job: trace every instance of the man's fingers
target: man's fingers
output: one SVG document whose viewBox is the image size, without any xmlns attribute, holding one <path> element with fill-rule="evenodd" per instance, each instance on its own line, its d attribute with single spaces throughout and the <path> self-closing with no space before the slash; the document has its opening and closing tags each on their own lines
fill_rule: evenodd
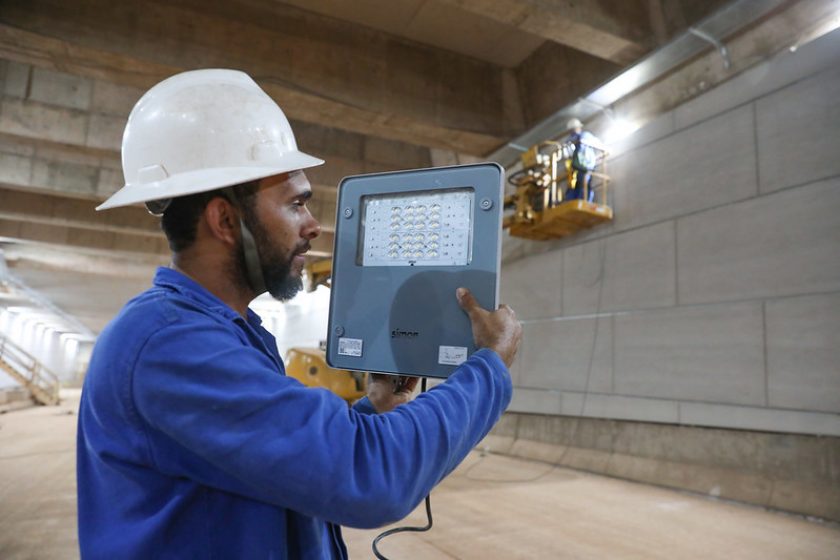
<svg viewBox="0 0 840 560">
<path fill-rule="evenodd" d="M 419 381 L 419 377 L 407 377 L 401 390 L 411 393 L 414 391 Z"/>
<path fill-rule="evenodd" d="M 510 314 L 511 316 L 515 317 L 515 313 L 513 309 L 509 306 L 506 304 L 502 304 L 499 306 L 499 310 L 504 310 Z"/>
<path fill-rule="evenodd" d="M 481 307 L 468 289 L 461 287 L 456 290 L 456 297 L 461 308 L 469 315 L 471 315 L 475 312 L 481 309 Z"/>
</svg>

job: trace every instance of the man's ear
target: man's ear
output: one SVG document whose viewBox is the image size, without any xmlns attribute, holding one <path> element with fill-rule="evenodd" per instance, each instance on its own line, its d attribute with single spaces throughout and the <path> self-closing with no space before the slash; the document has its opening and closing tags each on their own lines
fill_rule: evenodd
<svg viewBox="0 0 840 560">
<path fill-rule="evenodd" d="M 237 242 L 239 234 L 239 216 L 238 212 L 228 200 L 221 196 L 216 196 L 208 202 L 203 213 L 204 220 L 211 236 L 216 239 L 227 245 L 234 246 Z"/>
</svg>

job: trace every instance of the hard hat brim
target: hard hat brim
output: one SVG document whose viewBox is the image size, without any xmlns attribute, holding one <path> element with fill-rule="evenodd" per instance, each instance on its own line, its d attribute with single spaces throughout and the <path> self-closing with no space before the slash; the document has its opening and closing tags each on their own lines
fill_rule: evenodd
<svg viewBox="0 0 840 560">
<path fill-rule="evenodd" d="M 289 172 L 306 169 L 320 165 L 325 161 L 299 151 L 295 151 L 282 155 L 282 161 L 272 165 L 259 165 L 243 167 L 230 167 L 210 168 L 175 174 L 162 180 L 146 183 L 127 184 L 95 209 L 98 211 L 156 200 L 169 199 L 214 190 Z"/>
</svg>

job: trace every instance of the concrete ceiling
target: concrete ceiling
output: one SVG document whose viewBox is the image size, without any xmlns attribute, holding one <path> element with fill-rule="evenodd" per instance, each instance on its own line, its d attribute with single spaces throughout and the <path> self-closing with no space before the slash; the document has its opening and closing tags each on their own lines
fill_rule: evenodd
<svg viewBox="0 0 840 560">
<path fill-rule="evenodd" d="M 96 332 L 130 295 L 146 286 L 154 266 L 167 261 L 168 249 L 155 220 L 139 207 L 96 213 L 92 207 L 122 186 L 119 152 L 122 131 L 130 109 L 145 89 L 177 71 L 206 67 L 235 67 L 249 72 L 289 115 L 302 149 L 326 158 L 327 164 L 308 173 L 316 192 L 311 209 L 325 227 L 313 254 L 328 257 L 332 246 L 336 185 L 344 175 L 474 161 L 493 151 L 726 3 L 719 0 L 285 0 L 0 0 L 0 242 L 11 273 Z"/>
<path fill-rule="evenodd" d="M 382 0 L 358 0 L 351 2 L 336 0 L 291 0 L 282 3 L 381 31 L 422 44 L 454 52 L 506 68 L 516 68 L 546 40 L 542 36 L 518 29 L 497 20 L 461 7 L 458 2 L 448 2 L 444 0 L 399 0 L 388 3 L 388 8 L 384 10 Z"/>
</svg>

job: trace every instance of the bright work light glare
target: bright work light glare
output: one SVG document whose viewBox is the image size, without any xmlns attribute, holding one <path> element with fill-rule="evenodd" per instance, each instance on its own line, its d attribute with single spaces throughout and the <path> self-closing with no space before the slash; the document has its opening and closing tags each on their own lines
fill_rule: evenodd
<svg viewBox="0 0 840 560">
<path fill-rule="evenodd" d="M 641 127 L 637 124 L 626 119 L 619 118 L 612 121 L 604 134 L 604 140 L 608 143 L 613 143 L 622 140 L 637 131 Z"/>
</svg>

